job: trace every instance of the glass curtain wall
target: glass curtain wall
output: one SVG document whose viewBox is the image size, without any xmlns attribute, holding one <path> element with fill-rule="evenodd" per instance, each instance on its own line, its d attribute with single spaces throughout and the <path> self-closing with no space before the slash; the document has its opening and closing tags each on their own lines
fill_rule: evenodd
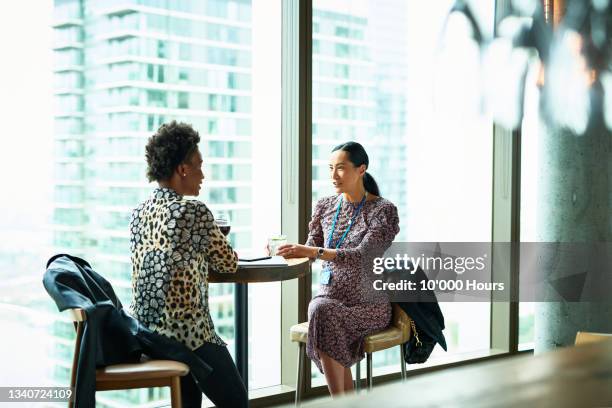
<svg viewBox="0 0 612 408">
<path fill-rule="evenodd" d="M 313 70 L 312 109 L 312 208 L 319 198 L 333 194 L 328 167 L 331 150 L 335 145 L 351 140 L 362 143 L 370 158 L 369 172 L 377 179 L 383 197 L 393 202 L 399 210 L 400 230 L 395 242 L 490 242 L 491 236 L 492 122 L 481 115 L 465 115 L 442 98 L 437 92 L 446 69 L 452 73 L 453 68 L 444 65 L 439 52 L 443 23 L 453 1 L 431 2 L 409 2 L 402 0 L 313 0 L 312 36 Z M 475 303 L 442 303 L 441 307 L 446 319 L 446 335 L 450 355 L 490 349 L 490 302 Z M 399 350 L 395 349 L 374 353 L 374 376 L 399 370 Z M 478 7 L 492 30 L 494 7 L 493 3 Z M 446 90 L 455 101 L 462 100 L 466 87 L 456 84 Z M 319 263 L 313 265 L 312 294 L 317 295 L 320 269 Z M 313 385 L 323 384 L 322 374 L 312 365 Z M 456 52 L 475 53 L 470 44 L 460 44 Z M 446 356 L 438 346 L 429 362 Z"/>
<path fill-rule="evenodd" d="M 0 264 L 10 277 L 0 295 L 2 321 L 11 322 L 9 328 L 23 339 L 44 340 L 41 356 L 24 359 L 23 354 L 34 348 L 30 343 L 17 345 L 11 360 L 4 360 L 7 366 L 20 366 L 24 360 L 37 362 L 29 377 L 41 379 L 36 384 L 68 385 L 74 344 L 73 324 L 59 314 L 40 283 L 46 260 L 55 253 L 68 253 L 87 259 L 97 271 L 110 280 L 126 309 L 131 301 L 131 271 L 128 226 L 131 210 L 149 195 L 156 184 L 147 182 L 144 146 L 160 124 L 173 120 L 190 123 L 199 131 L 206 178 L 199 198 L 214 212 L 228 211 L 232 227 L 229 239 L 239 252 L 263 251 L 267 237 L 280 232 L 280 140 L 281 0 L 54 0 L 51 5 L 53 66 L 49 75 L 53 96 L 41 93 L 40 98 L 54 99 L 53 126 L 45 136 L 54 147 L 48 174 L 40 174 L 44 185 L 50 185 L 52 200 L 43 200 L 25 210 L 33 220 L 47 220 L 47 227 L 39 234 L 40 226 L 15 220 L 14 246 L 5 234 L 0 252 Z M 280 284 L 249 285 L 249 384 L 252 389 L 280 384 Z M 234 284 L 209 284 L 210 306 L 216 329 L 234 354 Z M 167 388 L 98 392 L 97 399 L 99 407 L 145 407 L 168 398 Z M 11 202 L 3 202 L 2 211 L 12 211 Z"/>
<path fill-rule="evenodd" d="M 539 100 L 540 90 L 538 84 L 538 77 L 540 73 L 540 65 L 535 57 L 530 64 L 526 81 L 525 104 L 523 122 L 521 128 L 521 179 L 520 242 L 538 242 L 537 229 L 537 207 L 538 175 L 539 163 L 538 143 L 541 124 L 539 114 Z M 534 344 L 535 302 L 519 302 L 519 350 L 532 349 Z"/>
</svg>

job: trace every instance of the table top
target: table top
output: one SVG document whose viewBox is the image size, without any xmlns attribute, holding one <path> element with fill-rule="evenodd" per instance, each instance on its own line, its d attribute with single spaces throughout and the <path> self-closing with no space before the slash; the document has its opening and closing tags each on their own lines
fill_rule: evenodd
<svg viewBox="0 0 612 408">
<path fill-rule="evenodd" d="M 209 282 L 214 283 L 227 283 L 225 282 L 243 283 L 270 282 L 288 280 L 302 277 L 310 272 L 310 265 L 309 258 L 293 258 L 287 260 L 289 266 L 273 266 L 251 267 L 245 268 L 239 267 L 237 273 L 220 273 L 209 271 Z"/>
<path fill-rule="evenodd" d="M 612 407 L 612 340 L 596 343 L 567 347 L 536 355 L 524 355 L 463 367 L 452 368 L 437 372 L 410 377 L 403 383 L 398 381 L 388 385 L 376 385 L 375 379 L 373 391 L 312 405 L 312 407 L 345 407 L 356 408 L 377 406 L 386 408 L 405 407 L 572 407 Z"/>
</svg>

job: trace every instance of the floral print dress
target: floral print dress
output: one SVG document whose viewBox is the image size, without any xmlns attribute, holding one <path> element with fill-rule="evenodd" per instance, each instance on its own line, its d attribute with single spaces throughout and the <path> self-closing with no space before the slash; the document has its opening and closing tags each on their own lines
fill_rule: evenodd
<svg viewBox="0 0 612 408">
<path fill-rule="evenodd" d="M 386 329 L 391 321 L 391 306 L 386 295 L 373 289 L 372 283 L 375 276 L 372 271 L 373 258 L 382 256 L 399 231 L 399 219 L 396 206 L 381 196 L 370 201 L 366 201 L 345 238 L 338 249 L 335 260 L 323 262 L 323 268 L 331 269 L 331 280 L 326 284 L 320 283 L 318 295 L 311 300 L 308 310 L 309 326 L 307 354 L 323 373 L 318 351 L 322 351 L 346 367 L 350 367 L 364 357 L 363 340 L 365 336 Z M 327 247 L 336 210 L 341 205 L 332 241 L 335 245 L 347 228 L 350 220 L 356 211 L 356 206 L 338 196 L 324 197 L 316 205 L 309 227 L 309 235 L 306 245 L 320 247 Z"/>
</svg>

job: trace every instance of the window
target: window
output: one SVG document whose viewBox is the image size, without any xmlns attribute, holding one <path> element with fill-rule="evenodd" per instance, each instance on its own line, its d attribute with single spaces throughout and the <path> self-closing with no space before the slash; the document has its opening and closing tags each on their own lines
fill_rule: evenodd
<svg viewBox="0 0 612 408">
<path fill-rule="evenodd" d="M 167 107 L 167 93 L 164 91 L 156 91 L 151 90 L 147 91 L 147 97 L 148 103 L 150 106 L 161 107 Z"/>
<path fill-rule="evenodd" d="M 181 43 L 180 45 L 179 43 L 179 58 L 182 60 L 191 60 L 191 46 L 188 44 Z"/>
<path fill-rule="evenodd" d="M 14 30 L 15 38 L 55 38 L 53 51 L 44 46 L 28 47 L 27 56 L 2 65 L 17 68 L 26 63 L 33 69 L 27 85 L 31 106 L 25 116 L 33 123 L 28 138 L 10 137 L 0 163 L 7 163 L 11 151 L 26 151 L 36 165 L 29 199 L 4 200 L 0 208 L 0 274 L 10 290 L 0 291 L 0 317 L 5 327 L 21 339 L 37 339 L 37 350 L 26 352 L 32 360 L 18 362 L 28 374 L 14 379 L 23 385 L 68 383 L 75 330 L 62 319 L 40 284 L 41 267 L 52 253 L 67 252 L 84 258 L 109 279 L 126 307 L 131 301 L 131 269 L 127 228 L 132 208 L 149 196 L 155 184 L 147 181 L 144 148 L 150 135 L 163 123 L 174 119 L 192 124 L 200 134 L 206 177 L 200 198 L 214 212 L 228 210 L 233 225 L 229 239 L 240 252 L 262 252 L 268 236 L 281 233 L 281 156 L 280 152 L 281 78 L 281 0 L 254 3 L 248 0 L 172 1 L 139 0 L 143 11 L 107 14 L 116 2 L 58 0 L 45 7 L 30 9 L 13 4 L 0 6 L 7 16 L 16 7 L 15 20 L 32 22 L 27 31 Z M 281 382 L 280 340 L 285 334 L 280 332 L 280 283 L 249 285 L 249 389 L 278 386 Z M 234 355 L 234 285 L 210 284 L 210 307 L 217 331 L 228 343 L 230 353 Z M 155 389 L 97 393 L 100 406 L 132 406 L 159 405 L 169 394 Z M 57 111 L 39 109 L 39 100 L 57 103 Z M 26 346 L 11 342 L 11 351 Z M 47 320 L 50 315 L 58 318 L 56 323 Z M 42 85 L 42 77 L 52 82 Z M 263 7 L 253 14 L 252 7 Z M 31 121 L 34 110 L 38 120 Z M 1 355 L 8 365 L 9 356 Z"/>
<path fill-rule="evenodd" d="M 213 94 L 209 94 L 208 99 L 208 109 L 213 111 L 218 109 L 217 106 L 217 95 Z"/>
<path fill-rule="evenodd" d="M 181 109 L 188 109 L 189 107 L 189 94 L 185 92 L 179 92 L 178 95 L 178 108 Z"/>
<path fill-rule="evenodd" d="M 335 30 L 335 35 L 339 37 L 349 37 L 350 33 L 350 31 L 347 27 L 337 26 Z"/>
<path fill-rule="evenodd" d="M 433 75 L 438 35 L 452 2 L 363 1 L 360 5 L 330 0 L 313 0 L 313 107 L 312 145 L 313 152 L 312 175 L 313 207 L 318 198 L 333 194 L 327 168 L 329 155 L 335 145 L 351 140 L 359 142 L 365 147 L 370 159 L 369 171 L 378 182 L 382 195 L 398 207 L 401 230 L 395 242 L 491 241 L 491 202 L 492 122 L 484 117 L 458 124 L 447 118 L 447 113 L 439 110 L 432 92 L 436 79 Z M 441 303 L 446 322 L 445 334 L 450 354 L 489 349 L 490 303 Z M 374 376 L 399 370 L 399 350 L 387 350 L 374 354 Z M 317 294 L 319 270 L 314 269 L 312 279 L 312 294 Z M 313 385 L 322 384 L 324 380 L 313 364 Z M 437 346 L 431 359 L 443 356 L 444 352 Z M 487 12 L 492 25 L 493 3 Z M 462 198 L 450 201 L 449 196 Z"/>
<path fill-rule="evenodd" d="M 158 42 L 157 40 L 157 57 L 160 58 L 166 58 L 166 43 L 163 41 L 159 40 Z"/>
<path fill-rule="evenodd" d="M 521 242 L 538 242 L 538 237 L 536 232 L 537 220 L 537 205 L 538 183 L 540 179 L 538 172 L 541 167 L 539 163 L 540 157 L 539 148 L 540 132 L 539 103 L 539 91 L 537 84 L 538 66 L 533 60 L 526 79 L 525 112 L 521 129 L 521 174 L 526 175 L 535 175 L 530 177 L 522 176 L 521 181 L 520 226 Z M 520 301 L 519 306 L 519 349 L 530 349 L 534 347 L 535 333 L 535 309 L 536 303 Z"/>
<path fill-rule="evenodd" d="M 94 267 L 110 279 L 124 304 L 130 303 L 130 265 L 126 230 L 131 209 L 148 197 L 154 184 L 148 184 L 143 156 L 146 140 L 164 121 L 179 120 L 192 124 L 200 133 L 206 178 L 201 198 L 214 211 L 228 210 L 232 222 L 231 241 L 238 250 L 260 252 L 267 237 L 281 232 L 281 110 L 296 101 L 281 100 L 281 6 L 291 2 L 235 0 L 180 1 L 138 0 L 139 10 L 106 18 L 109 2 L 55 0 L 53 15 L 62 22 L 57 40 L 85 39 L 77 48 L 56 48 L 53 62 L 43 59 L 49 52 L 44 42 L 33 41 L 23 57 L 37 73 L 21 91 L 27 93 L 40 120 L 32 137 L 8 140 L 20 149 L 5 149 L 0 164 L 16 162 L 9 152 L 28 151 L 36 165 L 36 184 L 27 200 L 17 196 L 0 207 L 0 274 L 11 290 L 0 291 L 0 317 L 5 328 L 19 339 L 35 338 L 44 345 L 27 351 L 32 360 L 18 362 L 28 374 L 14 380 L 24 385 L 66 383 L 70 372 L 70 354 L 65 348 L 75 340 L 73 327 L 60 319 L 41 326 L 41 316 L 59 315 L 39 283 L 40 267 L 52 253 L 66 251 L 91 261 Z M 331 193 L 326 164 L 332 147 L 350 139 L 364 144 L 371 158 L 370 170 L 379 183 L 383 196 L 397 205 L 402 226 L 397 241 L 489 241 L 491 226 L 491 122 L 485 118 L 454 121 L 453 112 L 445 112 L 434 95 L 437 37 L 451 2 L 407 2 L 403 0 L 365 0 L 358 3 L 335 0 L 313 0 L 312 45 L 312 139 L 312 201 Z M 249 389 L 280 385 L 288 371 L 279 351 L 288 332 L 281 332 L 281 287 L 279 283 L 249 285 Z M 441 304 L 447 321 L 446 336 L 452 355 L 489 348 L 490 303 Z M 226 340 L 233 355 L 236 334 L 233 284 L 210 284 L 210 306 L 218 333 Z M 99 393 L 99 403 L 104 406 L 157 405 L 169 395 L 163 389 Z M 31 22 L 27 28 L 15 26 L 14 38 L 53 38 L 52 23 L 37 16 L 46 9 L 24 9 L 13 20 Z M 397 349 L 375 354 L 375 375 L 398 371 Z M 54 91 L 61 109 L 56 113 L 35 109 L 38 100 L 53 101 Z M 54 73 L 56 88 L 35 84 Z M 319 271 L 314 267 L 311 288 L 316 295 Z M 526 340 L 529 336 L 529 317 L 520 323 Z M 42 36 L 31 36 L 35 26 L 45 30 Z M 313 386 L 323 382 L 315 371 Z M 15 343 L 6 349 L 18 350 L 24 345 Z M 444 356 L 437 348 L 432 359 Z M 252 9 L 262 4 L 264 12 Z"/>
</svg>

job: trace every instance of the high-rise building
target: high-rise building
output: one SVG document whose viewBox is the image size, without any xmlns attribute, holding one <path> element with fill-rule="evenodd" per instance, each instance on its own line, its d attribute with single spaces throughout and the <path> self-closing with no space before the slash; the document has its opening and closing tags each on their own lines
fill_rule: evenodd
<svg viewBox="0 0 612 408">
<path fill-rule="evenodd" d="M 332 193 L 328 165 L 329 156 L 334 146 L 352 140 L 363 144 L 370 158 L 369 172 L 374 176 L 383 196 L 397 205 L 400 220 L 405 219 L 407 206 L 406 126 L 407 114 L 407 62 L 406 31 L 403 21 L 406 11 L 405 0 L 360 0 L 356 1 L 336 0 L 314 0 L 313 5 L 313 85 L 312 96 L 313 207 L 318 199 Z M 374 355 L 374 365 L 378 367 L 398 365 L 398 350 L 387 350 Z M 317 294 L 319 269 L 315 266 L 313 272 L 312 293 Z M 407 232 L 402 230 L 396 239 L 401 241 Z M 322 377 L 314 366 L 312 372 L 315 377 Z"/>
<path fill-rule="evenodd" d="M 221 206 L 229 212 L 233 224 L 230 238 L 235 247 L 248 248 L 252 245 L 251 165 L 252 143 L 251 100 L 252 83 L 251 48 L 251 0 L 172 1 L 156 0 L 55 0 L 55 96 L 56 100 L 55 131 L 56 155 L 54 188 L 53 243 L 57 248 L 85 258 L 109 279 L 126 307 L 131 299 L 131 268 L 127 227 L 132 209 L 149 195 L 152 189 L 145 176 L 144 147 L 149 136 L 163 123 L 174 119 L 192 124 L 201 134 L 201 148 L 206 157 L 205 168 L 209 181 L 202 198 L 214 211 Z M 210 285 L 211 311 L 219 334 L 228 341 L 231 352 L 234 334 L 232 285 Z M 165 396 L 165 391 L 134 390 L 127 392 L 98 394 L 98 406 L 140 406 Z M 68 379 L 71 354 L 61 350 L 55 375 L 60 382 Z M 60 345 L 73 337 L 70 325 L 57 321 L 55 332 Z"/>
<path fill-rule="evenodd" d="M 257 0 L 166 1 L 162 0 L 55 0 L 55 133 L 56 157 L 54 178 L 53 243 L 56 249 L 84 257 L 110 280 L 125 305 L 130 304 L 131 272 L 127 227 L 131 210 L 149 195 L 152 187 L 145 179 L 144 147 L 149 136 L 163 123 L 174 119 L 190 123 L 200 132 L 208 182 L 201 198 L 214 210 L 229 210 L 232 225 L 231 242 L 238 248 L 260 248 L 261 221 L 252 215 L 263 213 L 257 192 L 265 187 L 253 174 L 266 176 L 267 185 L 274 184 L 275 171 L 264 168 L 262 157 L 270 157 L 270 146 L 281 140 L 263 136 L 260 111 L 264 104 L 254 102 L 255 87 L 265 79 L 261 63 L 254 59 L 260 28 L 266 25 L 261 13 L 255 13 Z M 403 74 L 406 61 L 402 39 L 405 35 L 401 24 L 402 0 L 352 2 L 329 0 L 313 2 L 313 200 L 322 196 L 329 185 L 327 158 L 332 146 L 352 139 L 365 145 L 371 158 L 370 171 L 376 178 L 385 197 L 396 203 L 402 219 L 406 207 L 405 156 L 405 84 Z M 210 302 L 216 329 L 234 351 L 233 289 L 232 285 L 210 285 Z M 68 323 L 58 321 L 54 332 L 58 340 L 56 378 L 61 383 L 69 377 L 71 328 Z M 164 396 L 157 391 L 136 390 L 128 392 L 99 394 L 101 406 L 140 405 Z M 278 7 L 264 2 L 262 8 Z"/>
<path fill-rule="evenodd" d="M 408 54 L 406 44 L 406 30 L 402 20 L 406 13 L 405 1 L 399 0 L 369 1 L 322 0 L 313 2 L 313 126 L 313 202 L 330 192 L 328 158 L 334 145 L 351 140 L 364 144 L 370 158 L 369 172 L 375 177 L 384 197 L 396 204 L 401 221 L 406 215 L 407 201 L 406 171 L 407 69 Z M 405 237 L 403 231 L 396 239 Z"/>
</svg>

